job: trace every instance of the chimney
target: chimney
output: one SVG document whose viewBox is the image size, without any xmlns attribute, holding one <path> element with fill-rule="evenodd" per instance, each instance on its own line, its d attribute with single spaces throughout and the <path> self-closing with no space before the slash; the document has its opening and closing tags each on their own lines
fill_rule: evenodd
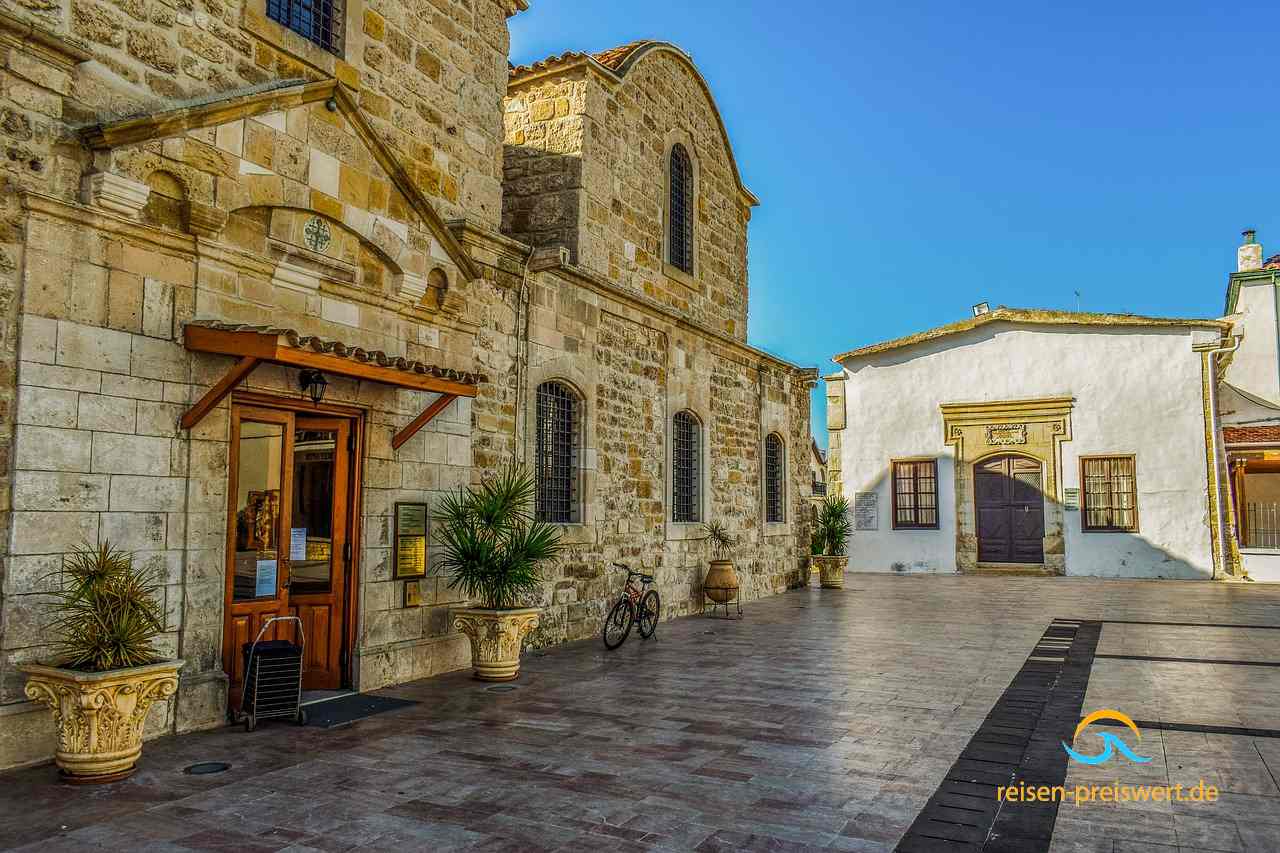
<svg viewBox="0 0 1280 853">
<path fill-rule="evenodd" d="M 1237 268 L 1239 272 L 1262 270 L 1262 246 L 1256 240 L 1256 229 L 1248 229 L 1242 232 L 1244 242 L 1237 250 Z"/>
</svg>

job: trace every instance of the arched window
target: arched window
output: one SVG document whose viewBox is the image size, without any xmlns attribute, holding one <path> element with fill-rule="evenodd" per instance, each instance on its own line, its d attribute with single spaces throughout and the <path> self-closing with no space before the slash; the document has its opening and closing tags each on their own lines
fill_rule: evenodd
<svg viewBox="0 0 1280 853">
<path fill-rule="evenodd" d="M 772 523 L 785 521 L 783 486 L 784 470 L 784 444 L 777 434 L 769 434 L 765 442 L 765 463 L 764 480 L 766 521 Z"/>
<path fill-rule="evenodd" d="M 671 265 L 692 276 L 693 270 L 693 206 L 695 189 L 692 162 L 686 148 L 677 142 L 671 149 L 670 162 L 668 260 Z"/>
<path fill-rule="evenodd" d="M 539 520 L 554 523 L 576 523 L 580 521 L 580 469 L 581 401 L 571 388 L 560 382 L 550 381 L 538 385 L 536 397 L 536 454 L 535 473 L 537 485 L 536 516 Z"/>
<path fill-rule="evenodd" d="M 672 430 L 673 462 L 672 500 L 673 508 L 672 521 L 677 522 L 701 522 L 701 433 L 699 421 L 694 414 L 688 411 L 681 411 L 674 416 Z"/>
</svg>

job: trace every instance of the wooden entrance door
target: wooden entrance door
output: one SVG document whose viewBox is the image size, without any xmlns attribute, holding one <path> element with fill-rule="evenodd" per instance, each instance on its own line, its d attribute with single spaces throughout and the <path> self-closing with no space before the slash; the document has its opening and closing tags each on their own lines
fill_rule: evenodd
<svg viewBox="0 0 1280 853">
<path fill-rule="evenodd" d="M 350 575 L 351 420 L 338 417 L 315 417 L 285 410 L 233 405 L 230 462 L 224 667 L 231 680 L 231 705 L 238 708 L 243 681 L 243 644 L 253 641 L 270 616 L 297 616 L 302 620 L 306 646 L 302 685 L 307 689 L 339 688 L 344 680 L 342 661 L 346 591 Z M 296 639 L 296 623 L 274 623 L 263 639 Z"/>
<path fill-rule="evenodd" d="M 978 558 L 979 562 L 1043 563 L 1044 511 L 1040 463 L 1022 456 L 1006 455 L 983 460 L 975 465 L 974 483 L 978 534 Z"/>
</svg>

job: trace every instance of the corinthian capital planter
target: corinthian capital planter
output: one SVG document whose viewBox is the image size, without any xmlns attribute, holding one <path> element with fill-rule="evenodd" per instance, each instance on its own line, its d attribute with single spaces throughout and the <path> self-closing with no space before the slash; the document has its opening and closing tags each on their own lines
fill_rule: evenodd
<svg viewBox="0 0 1280 853">
<path fill-rule="evenodd" d="M 93 673 L 32 664 L 20 667 L 29 676 L 25 688 L 26 697 L 51 708 L 57 736 L 56 764 L 69 779 L 82 782 L 114 781 L 131 774 L 141 753 L 144 726 L 149 709 L 155 701 L 168 698 L 176 692 L 181 659 L 146 666 Z"/>
<path fill-rule="evenodd" d="M 539 625 L 540 609 L 494 610 L 475 608 L 454 610 L 453 627 L 469 637 L 476 679 L 487 681 L 508 681 L 516 679 L 519 673 L 522 639 Z"/>
<path fill-rule="evenodd" d="M 844 573 L 849 560 L 848 556 L 842 555 L 832 556 L 817 555 L 810 557 L 819 571 L 820 586 L 824 588 L 837 589 L 844 589 Z"/>
</svg>

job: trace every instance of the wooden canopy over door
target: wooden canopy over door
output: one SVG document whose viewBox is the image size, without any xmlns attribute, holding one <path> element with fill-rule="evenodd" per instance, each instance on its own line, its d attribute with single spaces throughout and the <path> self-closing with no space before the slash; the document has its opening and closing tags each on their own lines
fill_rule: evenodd
<svg viewBox="0 0 1280 853">
<path fill-rule="evenodd" d="M 1041 465 L 1038 461 L 1017 455 L 1002 455 L 975 463 L 974 480 L 977 521 L 978 557 L 979 562 L 1044 564 L 1043 542 L 1045 531 Z"/>
</svg>

